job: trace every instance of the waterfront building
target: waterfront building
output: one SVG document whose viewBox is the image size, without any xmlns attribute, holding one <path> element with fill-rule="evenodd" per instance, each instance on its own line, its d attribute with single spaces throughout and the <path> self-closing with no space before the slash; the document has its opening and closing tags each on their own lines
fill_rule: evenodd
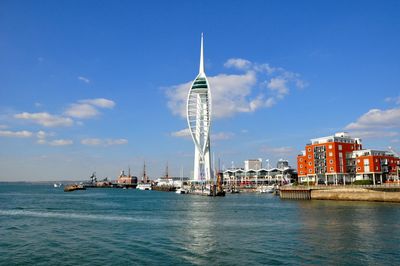
<svg viewBox="0 0 400 266">
<path fill-rule="evenodd" d="M 280 159 L 279 159 L 277 163 L 277 168 L 282 169 L 288 168 L 290 167 L 289 164 L 288 160 Z"/>
<path fill-rule="evenodd" d="M 136 176 L 131 176 L 130 172 L 130 168 L 127 176 L 124 171 L 123 169 L 117 179 L 117 183 L 123 185 L 130 185 L 134 184 L 136 185 L 138 180 Z"/>
<path fill-rule="evenodd" d="M 383 151 L 365 150 L 362 149 L 362 142 L 360 138 L 354 138 L 344 131 L 331 136 L 311 139 L 311 143 L 307 144 L 301 154 L 297 156 L 297 164 L 299 183 L 312 182 L 319 184 L 344 184 L 361 179 L 371 179 L 375 185 L 376 178 L 379 178 L 382 182 L 390 177 L 394 178 L 398 167 L 398 158 L 393 155 Z M 390 171 L 385 173 L 386 169 L 383 165 L 387 160 L 388 164 L 393 161 L 390 166 Z M 381 166 L 377 165 L 378 161 Z"/>
<path fill-rule="evenodd" d="M 256 160 L 248 160 L 244 161 L 245 168 L 229 168 L 223 171 L 223 181 L 225 186 L 241 186 L 245 185 L 250 186 L 254 186 L 266 184 L 273 183 L 287 184 L 297 180 L 297 173 L 289 164 L 287 160 L 280 159 L 276 165 L 280 167 L 268 168 L 262 168 L 262 162 L 261 158 Z M 250 161 L 254 161 L 253 168 L 249 167 L 251 165 Z M 254 162 L 257 161 L 258 163 Z"/>
<path fill-rule="evenodd" d="M 210 88 L 204 69 L 203 46 L 203 36 L 202 34 L 201 39 L 200 60 L 199 73 L 191 85 L 187 99 L 187 123 L 195 146 L 193 179 L 196 181 L 208 181 L 212 179 L 212 170 L 210 154 L 210 137 L 211 115 L 211 97 Z"/>
<path fill-rule="evenodd" d="M 394 181 L 398 181 L 399 177 L 400 159 L 392 153 L 387 151 L 383 151 L 368 149 L 354 151 L 350 160 L 351 164 L 355 166 L 355 180 L 372 180 L 374 184 L 378 183 L 382 183 L 389 180 Z"/>
<path fill-rule="evenodd" d="M 256 171 L 262 168 L 262 159 L 260 158 L 258 159 L 253 159 L 245 160 L 244 163 L 244 167 L 245 171 L 254 170 Z"/>
</svg>

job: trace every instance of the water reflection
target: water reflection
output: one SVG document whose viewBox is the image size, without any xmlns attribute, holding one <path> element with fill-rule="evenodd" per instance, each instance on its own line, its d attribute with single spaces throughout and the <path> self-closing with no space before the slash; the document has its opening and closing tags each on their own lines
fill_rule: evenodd
<svg viewBox="0 0 400 266">
<path fill-rule="evenodd" d="M 398 249 L 400 244 L 398 241 L 398 232 L 399 226 L 396 221 L 400 218 L 400 206 L 396 204 L 390 204 L 363 202 L 310 201 L 307 201 L 298 203 L 299 209 L 299 240 L 307 255 L 302 259 L 309 260 L 325 261 L 328 257 L 331 264 L 342 264 L 351 261 L 356 261 L 364 263 L 370 263 L 378 258 L 384 259 L 385 255 Z M 393 239 L 393 232 L 397 236 Z M 313 250 L 314 252 L 306 252 Z"/>
</svg>

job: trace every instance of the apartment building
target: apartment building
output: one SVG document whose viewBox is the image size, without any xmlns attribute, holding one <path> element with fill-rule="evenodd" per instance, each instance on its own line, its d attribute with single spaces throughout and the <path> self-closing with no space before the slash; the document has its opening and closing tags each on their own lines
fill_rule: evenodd
<svg viewBox="0 0 400 266">
<path fill-rule="evenodd" d="M 392 153 L 381 151 L 367 149 L 363 151 L 361 138 L 352 138 L 347 132 L 340 132 L 331 136 L 313 139 L 305 146 L 305 150 L 297 157 L 298 176 L 300 182 L 314 182 L 318 184 L 342 184 L 349 183 L 355 180 L 361 180 L 368 179 L 373 181 L 373 183 L 381 183 L 387 180 L 394 180 L 399 178 L 399 158 Z"/>
<path fill-rule="evenodd" d="M 399 176 L 400 164 L 400 159 L 390 152 L 368 149 L 362 150 L 354 151 L 350 163 L 355 166 L 356 180 L 372 180 L 374 184 L 378 183 L 382 183 L 389 180 L 398 180 Z"/>
</svg>

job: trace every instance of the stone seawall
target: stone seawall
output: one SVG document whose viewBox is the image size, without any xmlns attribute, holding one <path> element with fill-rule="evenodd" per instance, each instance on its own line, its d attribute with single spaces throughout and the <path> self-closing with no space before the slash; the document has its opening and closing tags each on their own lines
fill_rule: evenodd
<svg viewBox="0 0 400 266">
<path fill-rule="evenodd" d="M 322 189 L 315 190 L 311 190 L 311 199 L 324 200 L 337 200 L 358 201 L 367 201 L 390 202 L 400 202 L 400 192 L 396 192 L 376 191 L 368 189 L 358 188 L 360 189 L 354 188 L 347 189 L 338 189 L 320 190 Z"/>
<path fill-rule="evenodd" d="M 400 186 L 374 185 L 376 186 L 348 186 L 344 187 L 332 186 L 314 186 L 310 187 L 302 186 L 291 186 L 281 187 L 280 194 L 281 199 L 310 200 L 310 199 L 323 200 L 333 200 L 356 201 L 368 201 L 391 202 L 400 202 Z"/>
</svg>

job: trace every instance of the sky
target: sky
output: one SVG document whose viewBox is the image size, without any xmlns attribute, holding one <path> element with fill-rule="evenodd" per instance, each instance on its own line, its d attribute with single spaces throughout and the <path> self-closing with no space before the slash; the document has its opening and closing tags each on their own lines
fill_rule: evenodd
<svg viewBox="0 0 400 266">
<path fill-rule="evenodd" d="M 0 181 L 85 180 L 95 171 L 98 177 L 116 178 L 121 170 L 130 168 L 133 175 L 141 176 L 144 162 L 152 179 L 164 176 L 168 164 L 169 175 L 180 176 L 181 168 L 187 177 L 192 173 L 194 145 L 187 131 L 185 102 L 191 83 L 198 73 L 200 50 L 200 35 L 204 33 L 205 70 L 210 82 L 212 103 L 211 152 L 220 168 L 243 167 L 245 159 L 262 158 L 265 167 L 267 158 L 272 167 L 280 157 L 286 159 L 296 168 L 296 157 L 311 139 L 345 131 L 356 137 L 361 137 L 365 148 L 400 151 L 400 1 L 175 1 L 35 1 L 1 0 L 0 5 Z"/>
</svg>

